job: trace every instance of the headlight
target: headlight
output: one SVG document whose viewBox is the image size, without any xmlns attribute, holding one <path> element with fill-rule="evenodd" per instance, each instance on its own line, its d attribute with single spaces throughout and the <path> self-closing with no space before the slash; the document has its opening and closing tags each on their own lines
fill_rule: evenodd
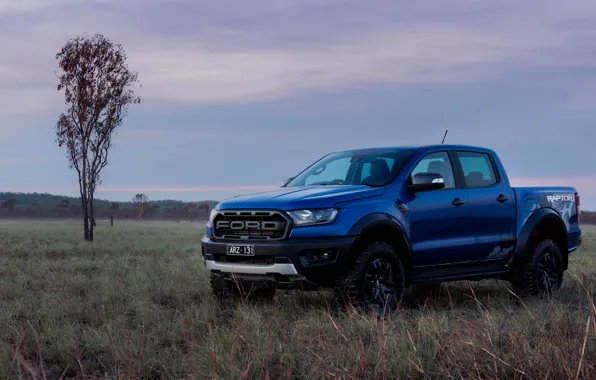
<svg viewBox="0 0 596 380">
<path fill-rule="evenodd" d="M 338 214 L 338 210 L 333 208 L 328 209 L 311 209 L 288 211 L 289 216 L 293 219 L 296 227 L 303 226 L 325 224 L 332 222 Z"/>
</svg>

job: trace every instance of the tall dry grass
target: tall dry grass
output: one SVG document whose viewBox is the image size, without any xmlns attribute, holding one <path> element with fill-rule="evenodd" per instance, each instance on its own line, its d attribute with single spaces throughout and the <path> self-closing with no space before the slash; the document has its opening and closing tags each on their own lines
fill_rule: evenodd
<svg viewBox="0 0 596 380">
<path fill-rule="evenodd" d="M 94 244 L 83 243 L 79 226 L 57 222 L 0 222 L 0 378 L 14 378 L 239 379 L 309 379 L 332 378 L 359 379 L 445 378 L 486 379 L 596 379 L 596 312 L 593 289 L 596 282 L 596 229 L 584 227 L 586 239 L 581 251 L 574 253 L 562 292 L 550 300 L 517 299 L 509 290 L 508 284 L 494 281 L 454 283 L 444 287 L 439 295 L 426 298 L 413 291 L 407 294 L 399 312 L 386 318 L 338 312 L 328 293 L 281 293 L 270 303 L 219 304 L 213 301 L 199 253 L 200 225 L 187 223 L 121 223 L 112 228 L 101 222 Z"/>
</svg>

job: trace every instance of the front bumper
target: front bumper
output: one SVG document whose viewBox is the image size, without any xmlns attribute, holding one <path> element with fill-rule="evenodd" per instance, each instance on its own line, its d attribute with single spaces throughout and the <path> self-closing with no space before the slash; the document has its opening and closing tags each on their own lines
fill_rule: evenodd
<svg viewBox="0 0 596 380">
<path fill-rule="evenodd" d="M 259 265 L 235 263 L 228 263 L 218 262 L 214 260 L 205 260 L 205 264 L 208 271 L 216 271 L 228 273 L 233 273 L 254 275 L 265 274 L 277 274 L 285 276 L 295 276 L 299 275 L 294 265 L 289 263 L 276 263 L 269 265 Z"/>
<path fill-rule="evenodd" d="M 270 242 L 233 241 L 217 241 L 205 236 L 201 240 L 203 261 L 208 271 L 220 273 L 227 277 L 234 273 L 241 281 L 261 281 L 277 287 L 302 289 L 333 286 L 336 278 L 345 268 L 350 258 L 355 237 L 308 238 L 290 239 L 282 241 Z M 226 248 L 227 244 L 248 244 L 254 246 L 254 256 L 239 256 L 226 254 Z M 317 255 L 320 259 L 327 252 L 327 260 L 313 260 Z"/>
</svg>

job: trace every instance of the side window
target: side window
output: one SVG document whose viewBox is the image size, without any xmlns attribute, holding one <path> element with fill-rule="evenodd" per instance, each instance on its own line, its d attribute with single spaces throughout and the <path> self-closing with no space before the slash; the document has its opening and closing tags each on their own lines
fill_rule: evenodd
<svg viewBox="0 0 596 380">
<path fill-rule="evenodd" d="M 452 166 L 447 153 L 445 152 L 435 152 L 427 155 L 421 159 L 412 172 L 411 176 L 420 173 L 438 173 L 444 178 L 445 188 L 455 188 L 455 181 Z"/>
<path fill-rule="evenodd" d="M 345 181 L 348 172 L 351 164 L 350 157 L 343 157 L 328 163 L 324 169 L 318 173 L 310 175 L 305 181 L 306 186 L 319 183 L 331 182 L 338 179 Z"/>
<path fill-rule="evenodd" d="M 467 187 L 471 188 L 476 187 L 486 187 L 497 183 L 497 180 L 491 160 L 489 155 L 485 153 L 473 152 L 457 152 L 457 155 L 460 162 Z"/>
</svg>

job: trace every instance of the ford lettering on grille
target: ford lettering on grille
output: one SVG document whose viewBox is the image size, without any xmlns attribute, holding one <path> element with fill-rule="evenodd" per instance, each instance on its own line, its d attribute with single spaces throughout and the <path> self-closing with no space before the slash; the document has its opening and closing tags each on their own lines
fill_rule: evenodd
<svg viewBox="0 0 596 380">
<path fill-rule="evenodd" d="M 241 211 L 221 210 L 215 216 L 213 220 L 215 238 L 223 240 L 280 240 L 286 237 L 290 226 L 290 218 L 277 211 Z"/>
<path fill-rule="evenodd" d="M 280 222 L 272 221 L 243 221 L 239 220 L 233 221 L 224 220 L 220 221 L 217 221 L 216 226 L 217 229 L 245 230 L 265 230 L 274 231 L 278 230 L 283 229 Z"/>
</svg>

